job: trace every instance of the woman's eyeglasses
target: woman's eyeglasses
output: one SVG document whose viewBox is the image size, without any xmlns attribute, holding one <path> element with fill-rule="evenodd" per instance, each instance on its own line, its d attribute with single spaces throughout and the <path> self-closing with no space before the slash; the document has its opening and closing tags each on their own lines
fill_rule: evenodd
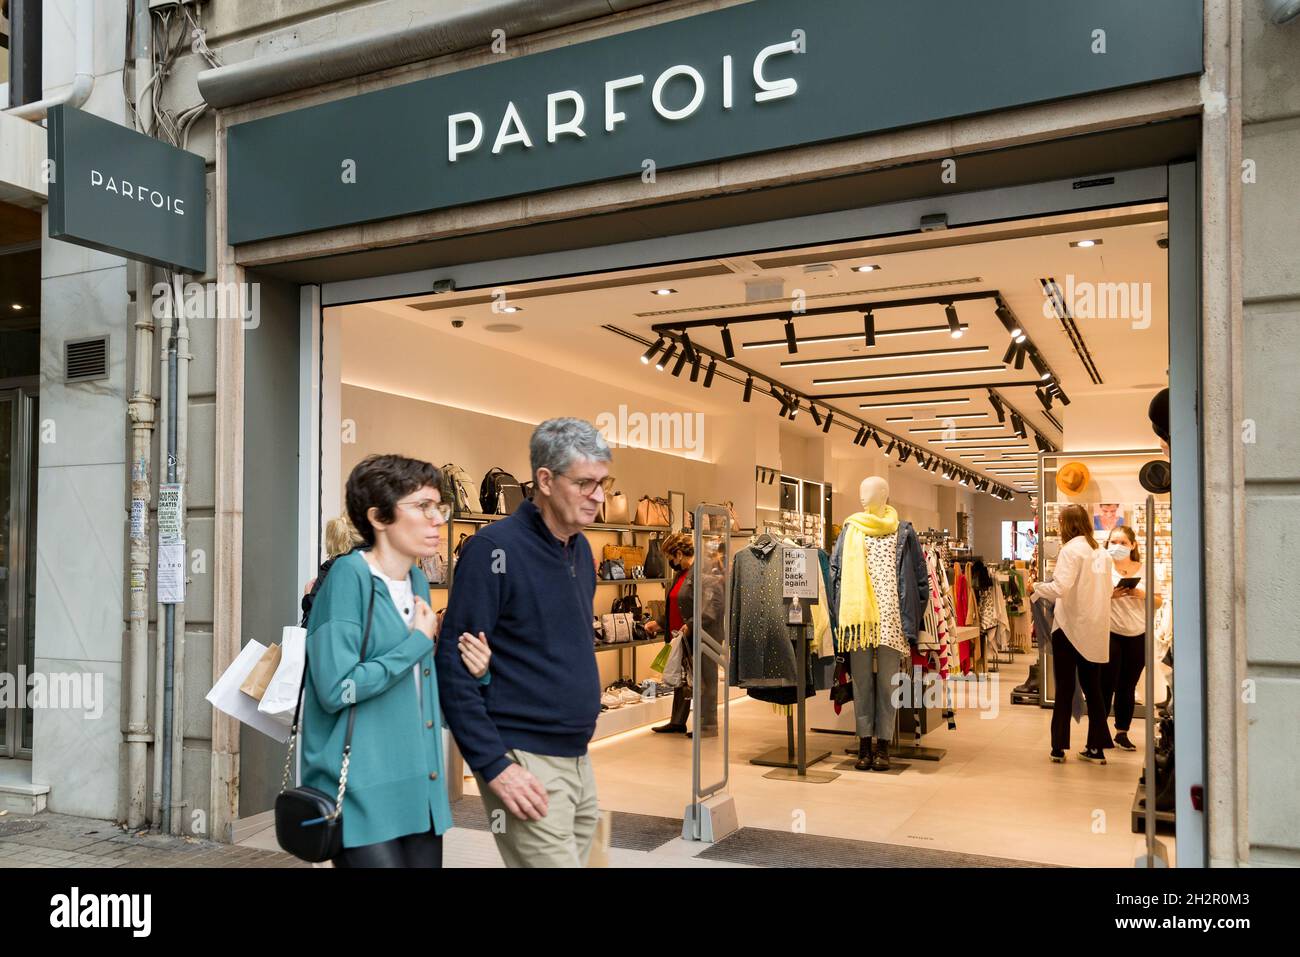
<svg viewBox="0 0 1300 957">
<path fill-rule="evenodd" d="M 398 506 L 413 506 L 421 511 L 426 519 L 432 521 L 439 518 L 444 524 L 450 520 L 452 513 L 452 508 L 450 504 L 426 499 L 416 502 L 397 502 Z"/>
</svg>

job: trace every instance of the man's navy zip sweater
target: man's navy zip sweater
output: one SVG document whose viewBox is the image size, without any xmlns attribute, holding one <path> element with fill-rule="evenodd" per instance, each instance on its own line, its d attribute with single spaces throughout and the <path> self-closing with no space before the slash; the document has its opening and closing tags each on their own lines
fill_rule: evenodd
<svg viewBox="0 0 1300 957">
<path fill-rule="evenodd" d="M 577 757 L 585 754 L 600 711 L 600 680 L 593 650 L 592 613 L 596 579 L 590 544 L 580 532 L 561 542 L 546 525 L 537 506 L 527 500 L 510 517 L 488 524 L 466 541 L 455 567 L 451 597 L 440 633 L 436 657 L 440 694 L 445 718 L 469 766 L 489 782 L 509 766 L 508 751 L 514 749 L 552 756 Z M 458 650 L 459 634 L 486 634 L 492 652 L 490 684 L 483 686 L 465 668 Z"/>
</svg>

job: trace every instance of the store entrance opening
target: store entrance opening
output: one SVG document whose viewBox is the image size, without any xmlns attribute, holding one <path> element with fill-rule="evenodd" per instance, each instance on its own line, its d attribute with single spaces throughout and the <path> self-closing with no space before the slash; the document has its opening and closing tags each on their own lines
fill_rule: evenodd
<svg viewBox="0 0 1300 957">
<path fill-rule="evenodd" d="M 1146 549 L 1135 464 L 1164 457 L 1147 414 L 1152 397 L 1170 383 L 1168 206 L 1152 202 L 884 238 L 811 245 L 329 307 L 322 312 L 321 519 L 341 514 L 345 476 L 366 454 L 396 452 L 432 462 L 463 483 L 466 498 L 425 569 L 443 601 L 455 586 L 456 550 L 501 511 L 493 469 L 527 482 L 529 434 L 545 418 L 574 415 L 597 424 L 614 451 L 606 516 L 586 532 L 601 571 L 593 611 L 593 645 L 604 691 L 592 755 L 602 809 L 680 822 L 692 779 L 692 732 L 708 733 L 657 669 L 677 576 L 664 557 L 664 543 L 699 503 L 726 508 L 730 526 L 730 623 L 717 622 L 733 666 L 717 676 L 717 697 L 732 704 L 726 774 L 752 864 L 791 856 L 785 840 L 808 836 L 851 842 L 858 863 L 901 853 L 970 855 L 969 860 L 1131 867 L 1148 708 L 1132 669 L 1114 675 L 1109 657 L 1078 668 L 1108 675 L 1107 737 L 1125 730 L 1137 749 L 1106 748 L 1104 765 L 1081 759 L 1090 719 L 1070 720 L 1063 763 L 1052 762 L 1052 685 L 1040 661 L 1058 621 L 1035 622 L 1029 592 L 1061 555 L 1060 511 L 1068 504 L 1087 508 L 1099 556 L 1129 529 Z M 762 675 L 741 670 L 755 652 L 750 623 L 788 610 L 766 576 L 768 555 L 795 546 L 820 552 L 805 661 L 783 649 L 808 686 L 804 733 L 826 783 L 775 779 L 753 757 L 788 745 L 795 684 L 779 669 Z M 1166 609 L 1160 627 L 1172 635 L 1169 563 L 1154 582 L 1129 583 L 1123 599 L 1155 589 Z M 902 576 L 873 536 L 887 536 L 894 554 L 915 545 L 919 571 Z M 1172 550 L 1168 495 L 1156 524 L 1161 560 Z M 843 639 L 848 602 L 869 627 L 854 643 Z M 898 592 L 868 597 L 844 577 L 850 571 Z M 898 626 L 922 581 L 927 598 L 912 626 Z M 845 541 L 864 553 L 832 563 Z M 854 709 L 872 702 L 871 729 Z M 1093 462 L 1083 481 L 1066 467 Z M 1160 744 L 1172 768 L 1171 729 Z M 1170 681 L 1169 664 L 1159 661 L 1161 689 Z"/>
</svg>

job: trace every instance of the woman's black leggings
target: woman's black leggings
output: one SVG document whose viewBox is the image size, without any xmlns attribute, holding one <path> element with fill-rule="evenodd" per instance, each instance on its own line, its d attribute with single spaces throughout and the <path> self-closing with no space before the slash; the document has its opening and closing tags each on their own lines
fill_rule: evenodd
<svg viewBox="0 0 1300 957">
<path fill-rule="evenodd" d="M 1145 667 L 1145 635 L 1129 636 L 1110 633 L 1110 659 L 1102 674 L 1102 695 L 1106 711 L 1109 715 L 1113 703 L 1116 730 L 1126 732 L 1130 729 L 1135 709 L 1136 688 Z"/>
<path fill-rule="evenodd" d="M 341 853 L 332 860 L 335 868 L 442 868 L 442 838 L 433 831 L 432 822 L 429 832 L 407 835 L 384 842 L 343 849 Z"/>
<path fill-rule="evenodd" d="M 1068 751 L 1070 744 L 1070 728 L 1076 683 L 1076 672 L 1083 691 L 1088 717 L 1087 745 L 1090 749 L 1103 750 L 1112 745 L 1107 725 L 1107 717 L 1102 701 L 1101 674 L 1103 665 L 1088 661 L 1074 647 L 1064 631 L 1056 629 L 1052 635 L 1053 669 L 1055 685 L 1051 729 L 1052 749 Z"/>
</svg>

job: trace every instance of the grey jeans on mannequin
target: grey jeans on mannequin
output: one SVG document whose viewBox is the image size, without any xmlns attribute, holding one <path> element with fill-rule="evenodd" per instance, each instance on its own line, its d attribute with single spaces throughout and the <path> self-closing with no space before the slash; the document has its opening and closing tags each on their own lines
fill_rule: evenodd
<svg viewBox="0 0 1300 957">
<path fill-rule="evenodd" d="M 896 650 L 880 646 L 872 649 L 850 652 L 849 659 L 857 735 L 861 738 L 877 737 L 889 740 L 894 735 L 896 710 L 893 700 L 896 685 L 893 679 L 900 669 L 902 654 Z M 873 675 L 873 662 L 877 663 Z"/>
</svg>

